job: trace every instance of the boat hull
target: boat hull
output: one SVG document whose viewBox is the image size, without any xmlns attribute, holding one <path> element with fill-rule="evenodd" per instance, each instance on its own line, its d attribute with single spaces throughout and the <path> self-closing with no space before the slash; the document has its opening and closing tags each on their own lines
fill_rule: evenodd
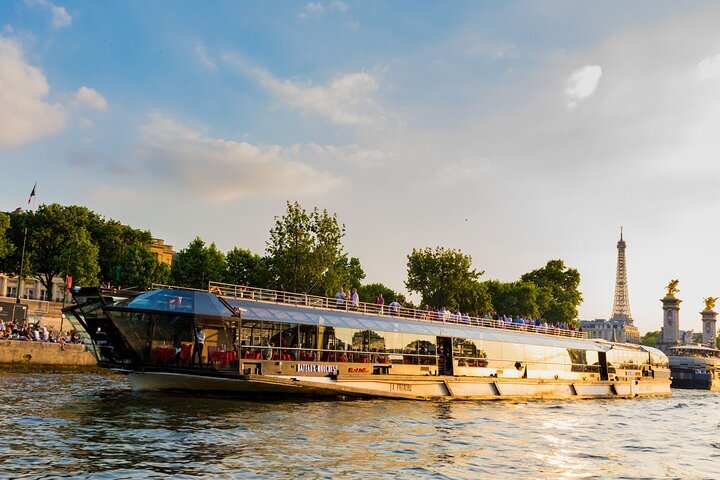
<svg viewBox="0 0 720 480">
<path fill-rule="evenodd" d="M 240 378 L 229 378 L 170 372 L 133 372 L 128 376 L 134 390 L 175 390 L 195 392 L 220 392 L 242 396 L 260 395 L 265 396 L 281 395 L 323 397 L 343 397 L 413 399 L 419 400 L 446 399 L 450 400 L 540 398 L 630 398 L 642 396 L 661 396 L 670 395 L 670 381 L 660 380 L 639 380 L 606 382 L 539 381 L 535 379 L 502 379 L 488 378 L 400 376 L 389 378 L 375 375 L 359 376 L 344 378 L 271 375 L 245 375 Z"/>
<path fill-rule="evenodd" d="M 672 387 L 682 389 L 694 389 L 716 391 L 720 391 L 720 378 L 717 377 L 717 373 L 713 371 L 697 371 L 693 369 L 681 368 L 672 368 Z"/>
</svg>

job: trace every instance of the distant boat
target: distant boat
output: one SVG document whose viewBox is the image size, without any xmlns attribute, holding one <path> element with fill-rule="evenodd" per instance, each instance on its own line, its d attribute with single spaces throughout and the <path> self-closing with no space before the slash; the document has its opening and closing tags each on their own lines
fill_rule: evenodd
<svg viewBox="0 0 720 480">
<path fill-rule="evenodd" d="M 134 389 L 228 392 L 242 396 L 304 395 L 311 397 L 371 397 L 422 399 L 583 398 L 624 398 L 670 394 L 670 372 L 666 355 L 652 347 L 587 339 L 583 332 L 531 325 L 506 324 L 495 320 L 362 303 L 289 292 L 211 283 L 208 290 L 194 290 L 167 286 L 143 293 L 115 292 L 93 288 L 76 289 L 73 293 L 76 304 L 64 310 L 76 327 L 84 329 L 101 365 L 128 373 Z"/>
<path fill-rule="evenodd" d="M 678 388 L 712 390 L 720 390 L 720 350 L 700 345 L 684 345 L 670 348 L 669 360 L 672 378 L 672 387 Z"/>
</svg>

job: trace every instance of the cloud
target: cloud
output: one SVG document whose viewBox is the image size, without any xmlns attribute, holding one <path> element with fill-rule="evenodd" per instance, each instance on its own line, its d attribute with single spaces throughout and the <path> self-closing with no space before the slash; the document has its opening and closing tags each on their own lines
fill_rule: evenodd
<svg viewBox="0 0 720 480">
<path fill-rule="evenodd" d="M 348 5 L 344 2 L 340 0 L 334 0 L 329 3 L 329 9 L 331 10 L 335 10 L 343 12 L 347 11 L 349 9 Z"/>
<path fill-rule="evenodd" d="M 709 56 L 698 63 L 697 70 L 698 75 L 701 80 L 720 79 L 720 54 L 717 55 Z"/>
<path fill-rule="evenodd" d="M 40 69 L 27 63 L 20 47 L 16 42 L 0 35 L 0 146 L 17 146 L 22 145 L 44 136 L 49 135 L 63 128 L 65 124 L 65 116 L 62 105 L 57 104 L 50 104 L 42 100 L 49 94 L 49 86 L 46 78 Z"/>
<path fill-rule="evenodd" d="M 97 91 L 95 89 L 83 86 L 75 93 L 75 101 L 81 104 L 97 110 L 104 111 L 107 107 L 107 102 L 103 95 L 102 95 Z"/>
<path fill-rule="evenodd" d="M 71 25 L 73 17 L 68 13 L 64 7 L 58 6 L 47 0 L 26 0 L 26 4 L 29 6 L 38 6 L 46 9 L 50 11 L 52 15 L 52 25 L 55 30 Z"/>
<path fill-rule="evenodd" d="M 157 113 L 150 115 L 150 122 L 140 128 L 142 143 L 139 153 L 141 169 L 150 171 L 160 179 L 170 182 L 190 193 L 195 194 L 212 201 L 228 201 L 252 195 L 278 195 L 286 197 L 303 194 L 318 195 L 333 189 L 339 185 L 339 180 L 335 175 L 310 166 L 316 146 L 299 146 L 285 147 L 274 145 L 256 145 L 213 137 L 185 126 L 165 115 Z"/>
<path fill-rule="evenodd" d="M 325 7 L 321 3 L 317 2 L 310 2 L 305 4 L 302 11 L 300 12 L 299 17 L 302 19 L 306 19 L 321 16 L 325 11 Z"/>
<path fill-rule="evenodd" d="M 584 66 L 573 71 L 566 82 L 565 88 L 565 92 L 567 99 L 569 108 L 575 108 L 578 101 L 583 100 L 593 95 L 598 87 L 599 81 L 602 75 L 602 67 L 595 65 L 591 66 Z"/>
<path fill-rule="evenodd" d="M 217 65 L 211 58 L 207 52 L 205 46 L 201 43 L 197 43 L 194 48 L 194 55 L 197 60 L 204 68 L 213 73 L 217 71 Z"/>
<path fill-rule="evenodd" d="M 278 79 L 266 70 L 250 66 L 236 55 L 224 55 L 223 60 L 240 72 L 256 80 L 260 86 L 288 107 L 299 109 L 305 113 L 321 116 L 334 124 L 343 125 L 366 126 L 385 122 L 385 113 L 374 97 L 379 89 L 379 84 L 373 76 L 366 72 L 360 72 L 336 75 L 326 86 L 314 85 L 310 82 L 303 82 Z"/>
</svg>

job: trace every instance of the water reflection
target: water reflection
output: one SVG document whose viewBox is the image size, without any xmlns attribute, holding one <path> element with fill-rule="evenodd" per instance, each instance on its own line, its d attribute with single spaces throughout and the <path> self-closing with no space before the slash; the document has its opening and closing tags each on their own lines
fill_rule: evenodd
<svg viewBox="0 0 720 480">
<path fill-rule="evenodd" d="M 226 398 L 131 392 L 122 377 L 63 375 L 0 375 L 0 477 L 53 478 L 195 478 L 202 477 L 247 478 L 399 478 L 720 478 L 720 445 L 716 439 L 717 421 L 708 421 L 708 415 L 720 406 L 720 395 L 703 392 L 680 392 L 673 398 L 626 401 L 429 402 L 383 401 L 242 401 Z"/>
</svg>

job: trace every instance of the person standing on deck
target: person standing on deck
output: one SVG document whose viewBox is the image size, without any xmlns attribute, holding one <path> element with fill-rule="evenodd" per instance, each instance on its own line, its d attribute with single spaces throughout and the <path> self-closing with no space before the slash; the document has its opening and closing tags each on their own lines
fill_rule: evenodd
<svg viewBox="0 0 720 480">
<path fill-rule="evenodd" d="M 351 307 L 354 311 L 358 309 L 359 301 L 359 295 L 357 291 L 357 288 L 353 288 L 352 292 L 351 301 Z"/>
<path fill-rule="evenodd" d="M 345 298 L 346 300 L 345 288 L 343 287 L 335 294 L 336 302 L 336 308 L 340 309 L 344 308 Z"/>
<path fill-rule="evenodd" d="M 385 300 L 382 294 L 380 292 L 376 298 L 375 303 L 378 307 L 377 306 L 379 314 L 383 314 L 383 311 Z"/>
<path fill-rule="evenodd" d="M 202 368 L 203 364 L 202 354 L 203 352 L 206 335 L 202 327 L 197 330 L 195 337 L 195 349 L 193 353 L 192 362 L 193 366 L 195 362 L 195 357 L 197 354 L 199 364 Z"/>
</svg>

